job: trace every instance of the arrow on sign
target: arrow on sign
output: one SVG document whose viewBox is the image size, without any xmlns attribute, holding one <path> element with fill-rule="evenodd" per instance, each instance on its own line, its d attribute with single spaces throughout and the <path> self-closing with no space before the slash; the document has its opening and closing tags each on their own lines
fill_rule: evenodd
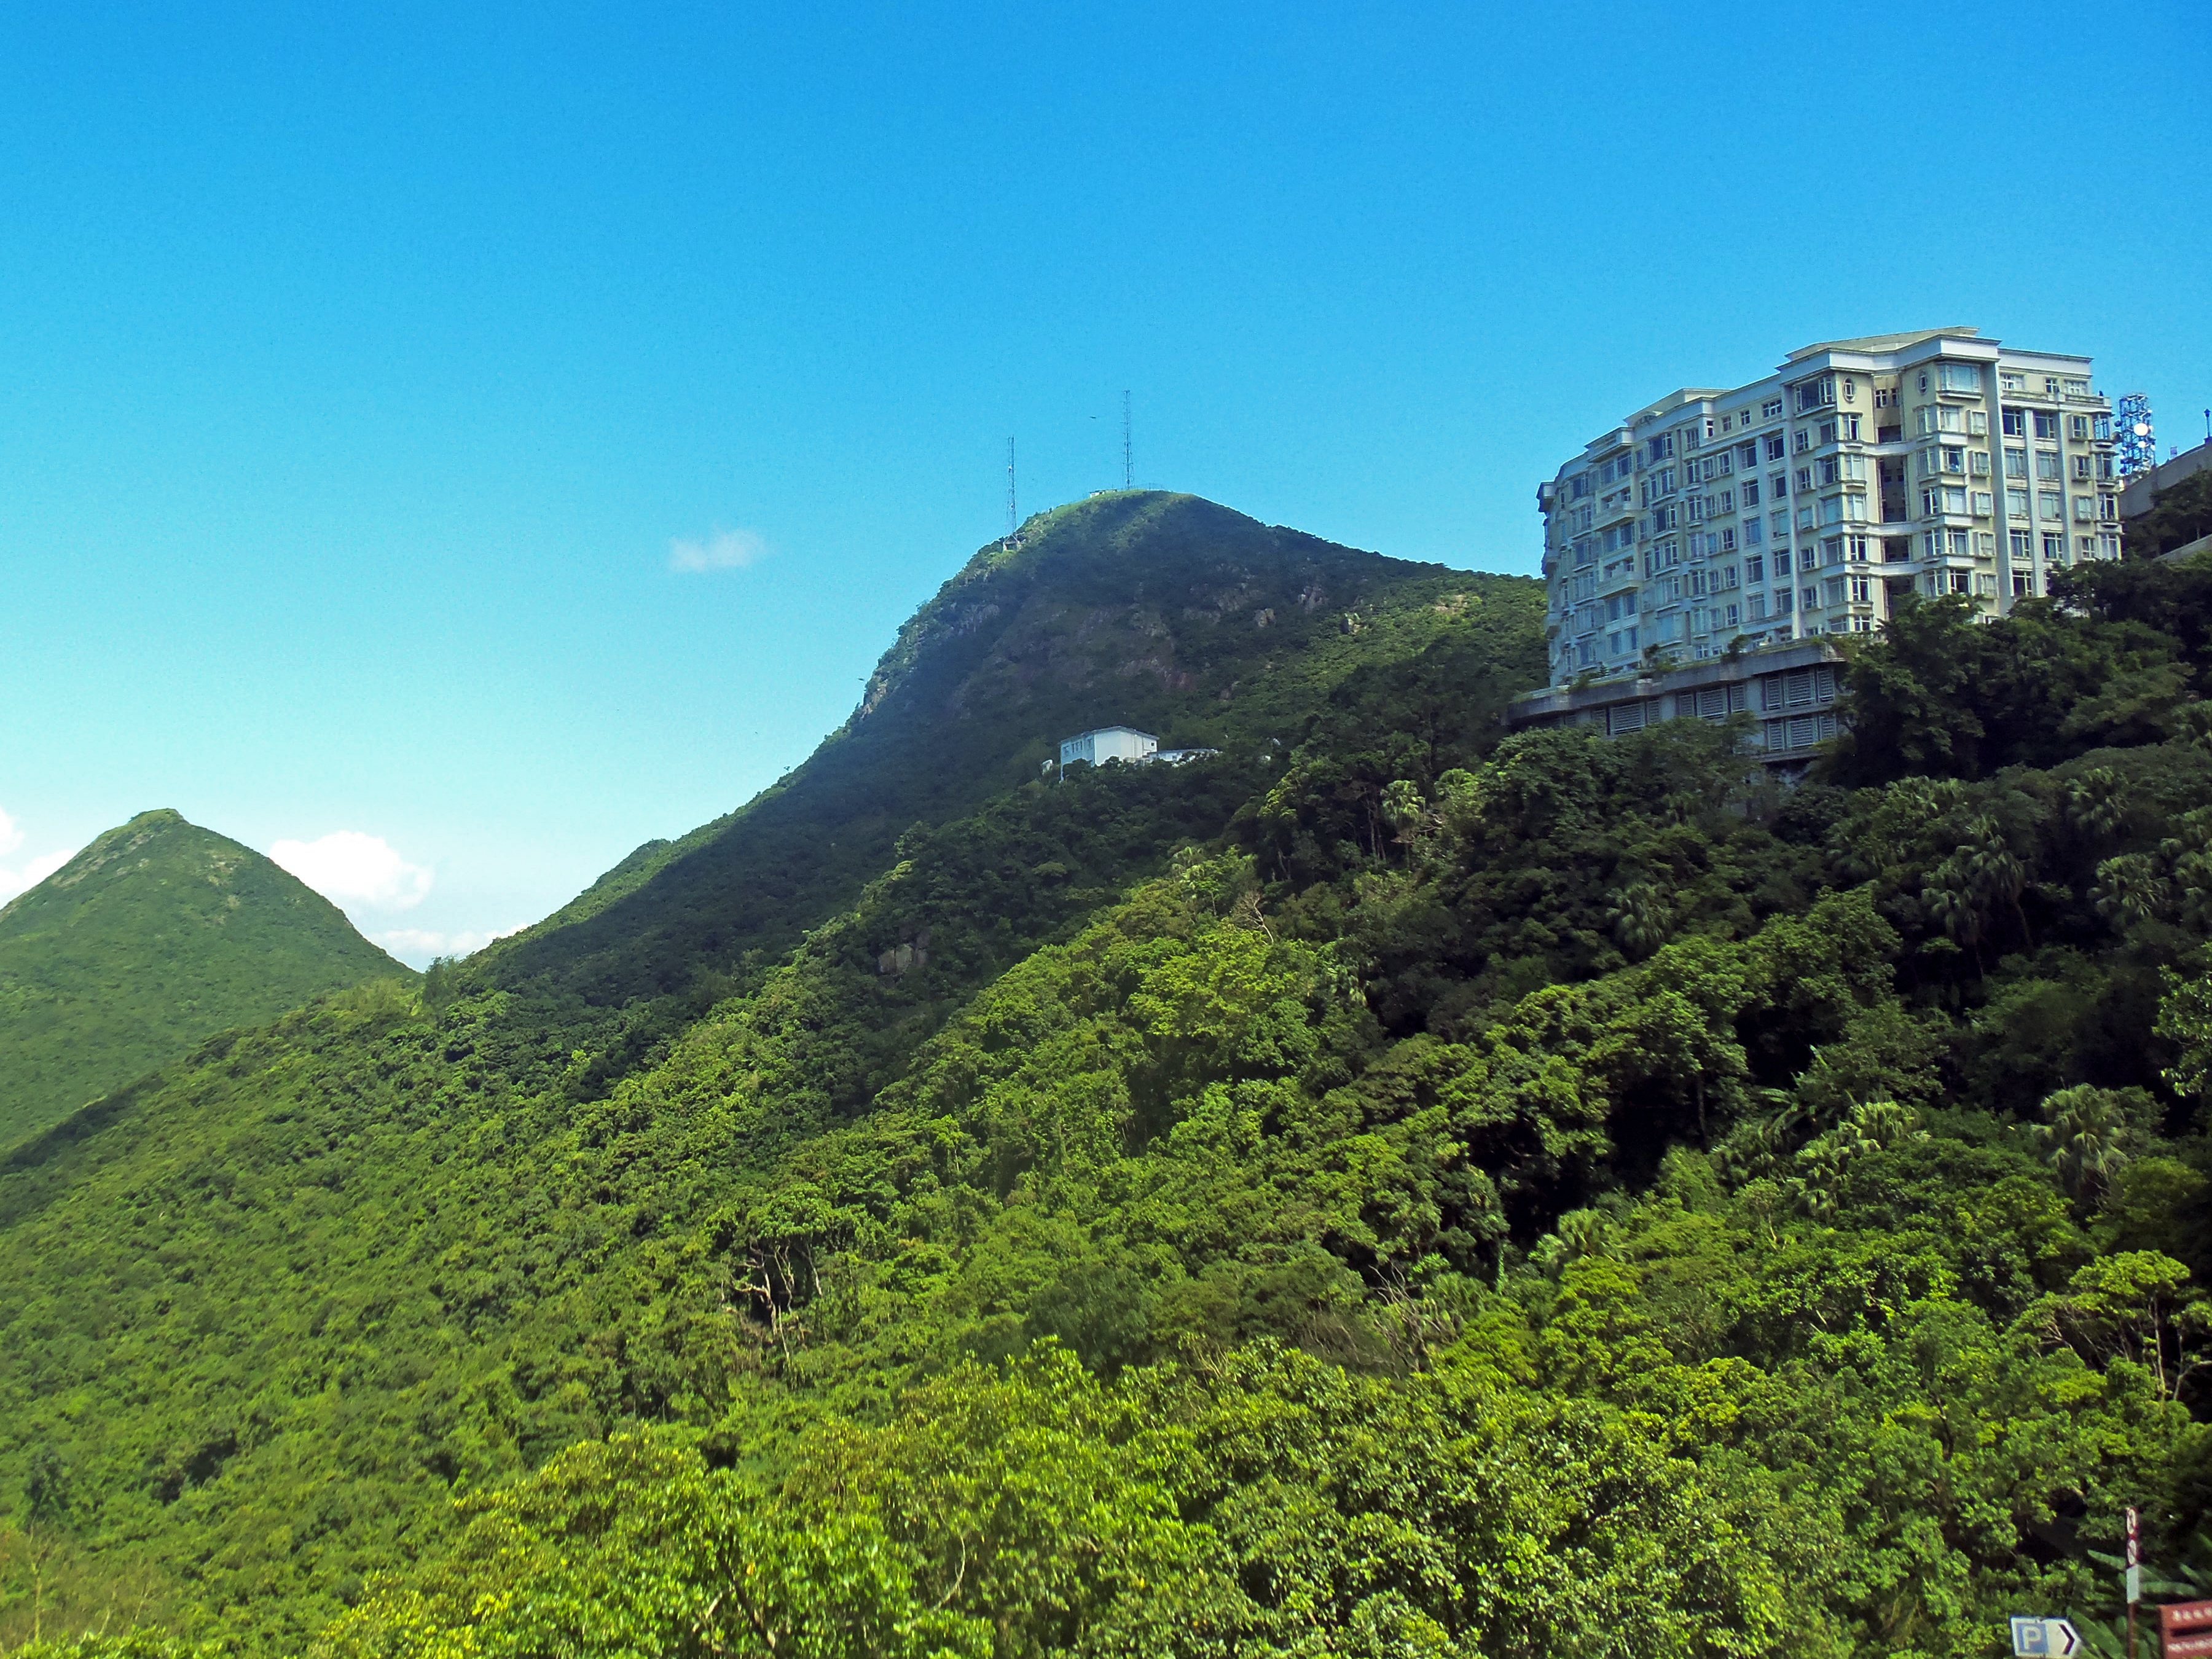
<svg viewBox="0 0 2212 1659">
<path fill-rule="evenodd" d="M 2014 1654 L 2020 1659 L 2068 1659 L 2081 1650 L 2081 1644 L 2078 1632 L 2068 1620 L 2014 1616 L 2010 1620 Z"/>
</svg>

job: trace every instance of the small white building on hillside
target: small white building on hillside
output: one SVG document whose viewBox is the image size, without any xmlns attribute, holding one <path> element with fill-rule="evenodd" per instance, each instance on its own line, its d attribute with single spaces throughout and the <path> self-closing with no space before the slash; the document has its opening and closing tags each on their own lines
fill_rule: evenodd
<svg viewBox="0 0 2212 1659">
<path fill-rule="evenodd" d="M 1139 762 L 1151 758 L 1158 750 L 1158 738 L 1152 734 L 1121 726 L 1094 729 L 1060 741 L 1060 763 L 1061 768 L 1079 762 L 1097 765 L 1109 760 Z"/>
</svg>

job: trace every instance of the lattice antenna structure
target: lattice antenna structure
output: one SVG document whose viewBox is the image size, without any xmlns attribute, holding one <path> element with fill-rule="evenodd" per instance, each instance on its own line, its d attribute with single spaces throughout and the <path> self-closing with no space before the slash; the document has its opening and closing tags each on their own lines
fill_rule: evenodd
<svg viewBox="0 0 2212 1659">
<path fill-rule="evenodd" d="M 1015 544 L 1018 524 L 1016 492 L 1015 440 L 1010 435 L 1008 441 L 1007 480 L 1007 528 L 1004 546 L 1010 550 Z"/>
<path fill-rule="evenodd" d="M 1125 389 L 1123 395 L 1122 424 L 1124 489 L 1133 489 L 1133 475 L 1131 419 L 1131 398 L 1129 391 Z"/>
<path fill-rule="evenodd" d="M 2158 457 L 2153 412 L 2146 393 L 2130 392 L 2120 396 L 2115 407 L 2114 430 L 2118 475 L 2124 479 L 2150 470 L 2157 464 Z"/>
</svg>

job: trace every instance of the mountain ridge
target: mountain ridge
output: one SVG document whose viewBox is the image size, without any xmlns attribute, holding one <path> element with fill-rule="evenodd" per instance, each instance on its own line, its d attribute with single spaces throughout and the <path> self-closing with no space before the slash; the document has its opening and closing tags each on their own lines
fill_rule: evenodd
<svg viewBox="0 0 2212 1659">
<path fill-rule="evenodd" d="M 742 971 L 749 951 L 772 958 L 859 894 L 909 827 L 959 815 L 1034 776 L 1060 736 L 1117 721 L 1157 730 L 1165 746 L 1288 745 L 1330 684 L 1363 661 L 1410 658 L 1452 630 L 1528 628 L 1541 601 L 1534 581 L 1398 561 L 1261 523 L 1196 496 L 1139 490 L 1089 499 L 1036 515 L 1012 547 L 994 541 L 971 556 L 897 632 L 851 714 L 796 768 L 735 810 L 667 842 L 646 843 L 542 921 L 489 945 L 465 968 L 464 979 L 568 1006 L 578 1030 L 604 1031 L 626 1006 L 686 994 L 701 977 Z"/>
</svg>

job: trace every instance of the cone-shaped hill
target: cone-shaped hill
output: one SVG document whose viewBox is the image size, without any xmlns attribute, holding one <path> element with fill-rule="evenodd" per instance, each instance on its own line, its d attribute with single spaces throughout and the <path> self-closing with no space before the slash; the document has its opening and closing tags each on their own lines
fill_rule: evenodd
<svg viewBox="0 0 2212 1659">
<path fill-rule="evenodd" d="M 1538 589 L 1525 579 L 1480 575 L 1346 548 L 1186 495 L 1133 490 L 1105 494 L 1032 518 L 1012 544 L 987 544 L 903 628 L 870 680 L 860 708 L 805 763 L 747 805 L 674 842 L 647 844 L 546 922 L 490 948 L 480 968 L 501 987 L 607 1007 L 680 990 L 697 975 L 787 949 L 893 861 L 897 838 L 916 823 L 940 823 L 1039 775 L 1063 736 L 1122 723 L 1156 733 L 1162 747 L 1219 747 L 1250 758 L 1286 753 L 1331 691 L 1363 666 L 1413 659 L 1443 641 L 1480 654 L 1498 684 L 1456 714 L 1472 726 L 1493 724 L 1501 699 L 1540 674 Z"/>
<path fill-rule="evenodd" d="M 162 809 L 143 813 L 100 836 L 48 878 L 0 910 L 0 1146 L 21 1139 L 226 1028 L 262 1023 L 315 995 L 407 970 L 361 936 L 337 908 L 261 854 Z"/>
</svg>

